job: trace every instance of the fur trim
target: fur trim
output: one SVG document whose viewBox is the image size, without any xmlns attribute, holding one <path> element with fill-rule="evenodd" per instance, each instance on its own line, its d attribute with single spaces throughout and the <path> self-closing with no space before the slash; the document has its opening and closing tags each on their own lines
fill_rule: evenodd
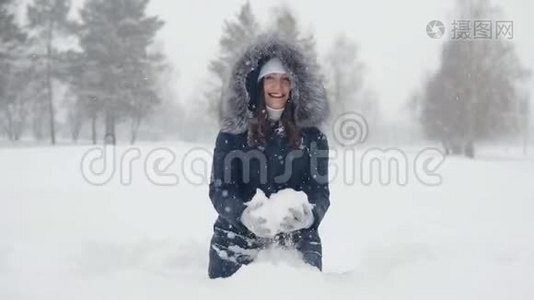
<svg viewBox="0 0 534 300">
<path fill-rule="evenodd" d="M 274 36 L 261 36 L 253 45 L 248 48 L 237 62 L 231 72 L 227 85 L 223 92 L 223 119 L 221 131 L 234 134 L 239 134 L 247 131 L 249 121 L 254 119 L 254 109 L 257 101 L 258 87 L 257 78 L 262 65 L 271 58 L 275 57 L 279 58 L 288 72 L 291 82 L 291 103 L 295 106 L 294 115 L 297 126 L 301 128 L 312 127 L 319 127 L 328 118 L 329 110 L 325 89 L 321 81 L 318 66 L 314 60 L 305 56 L 294 46 Z"/>
</svg>

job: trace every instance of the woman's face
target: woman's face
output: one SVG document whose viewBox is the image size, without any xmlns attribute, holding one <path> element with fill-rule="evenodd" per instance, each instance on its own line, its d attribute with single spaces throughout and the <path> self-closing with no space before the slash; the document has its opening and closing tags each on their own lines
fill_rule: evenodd
<svg viewBox="0 0 534 300">
<path fill-rule="evenodd" d="M 290 91 L 290 82 L 289 77 L 285 74 L 279 74 L 273 73 L 265 76 L 263 80 L 264 95 L 265 101 L 267 106 L 277 109 L 284 108 L 288 100 Z"/>
</svg>

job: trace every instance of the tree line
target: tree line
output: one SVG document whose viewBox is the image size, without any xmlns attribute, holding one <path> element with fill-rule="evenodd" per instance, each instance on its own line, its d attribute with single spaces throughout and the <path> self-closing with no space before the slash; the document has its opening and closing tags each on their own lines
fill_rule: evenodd
<svg viewBox="0 0 534 300">
<path fill-rule="evenodd" d="M 66 113 L 64 125 L 74 141 L 78 140 L 82 126 L 89 124 L 93 143 L 99 138 L 97 129 L 101 127 L 105 130 L 100 136 L 107 143 L 115 143 L 117 133 L 115 129 L 118 123 L 130 121 L 130 141 L 135 142 L 140 123 L 161 101 L 156 89 L 158 77 L 164 67 L 162 53 L 151 49 L 156 33 L 165 24 L 158 17 L 145 15 L 149 0 L 86 0 L 79 12 L 79 18 L 75 20 L 69 18 L 72 9 L 71 0 L 35 0 L 26 6 L 25 24 L 20 26 L 15 17 L 18 7 L 14 0 L 0 0 L 0 131 L 11 141 L 18 141 L 25 131 L 29 130 L 37 140 L 48 138 L 53 145 L 57 142 L 58 126 L 58 112 Z M 63 103 L 54 103 L 58 93 L 62 95 Z"/>
<path fill-rule="evenodd" d="M 154 37 L 164 24 L 157 16 L 146 16 L 147 0 L 85 0 L 77 20 L 70 19 L 71 5 L 70 0 L 34 0 L 26 9 L 26 23 L 23 27 L 15 19 L 16 4 L 14 0 L 0 0 L 0 134 L 13 141 L 20 139 L 24 132 L 30 131 L 37 140 L 48 138 L 53 145 L 59 128 L 76 142 L 83 127 L 94 144 L 101 138 L 107 143 L 116 143 L 118 123 L 126 129 L 131 143 L 136 141 L 141 124 L 157 116 L 160 125 L 173 127 L 178 139 L 198 140 L 215 134 L 222 116 L 222 90 L 235 61 L 255 38 L 265 32 L 277 32 L 279 36 L 298 45 L 308 58 L 321 65 L 334 118 L 346 111 L 357 111 L 364 115 L 373 131 L 380 122 L 379 101 L 365 81 L 365 66 L 360 57 L 358 44 L 346 36 L 337 35 L 323 57 L 318 56 L 314 34 L 303 29 L 294 12 L 286 6 L 272 7 L 270 23 L 260 24 L 249 2 L 245 2 L 236 14 L 224 21 L 219 41 L 218 53 L 207 65 L 207 81 L 199 83 L 199 92 L 186 101 L 193 106 L 193 113 L 188 114 L 175 104 L 161 103 L 167 98 L 174 98 L 168 71 L 172 68 L 154 42 Z M 446 40 L 442 47 L 439 67 L 423 80 L 420 88 L 406 100 L 414 123 L 418 124 L 425 138 L 441 142 L 445 153 L 474 157 L 475 143 L 523 133 L 525 144 L 528 134 L 530 99 L 524 87 L 531 73 L 522 66 L 515 50 L 513 40 Z M 490 4 L 488 0 L 457 1 L 457 19 L 502 19 L 499 8 Z M 62 103 L 56 103 L 58 94 L 62 95 Z M 58 113 L 65 122 L 58 123 Z"/>
</svg>

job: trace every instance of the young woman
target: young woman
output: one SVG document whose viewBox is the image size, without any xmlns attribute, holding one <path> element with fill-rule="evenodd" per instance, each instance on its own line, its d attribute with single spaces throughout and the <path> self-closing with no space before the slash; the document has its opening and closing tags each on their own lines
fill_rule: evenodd
<svg viewBox="0 0 534 300">
<path fill-rule="evenodd" d="M 215 145 L 209 194 L 212 202 L 218 214 L 210 247 L 209 276 L 213 278 L 232 276 L 242 265 L 253 261 L 258 251 L 274 243 L 297 249 L 307 263 L 322 270 L 322 249 L 318 228 L 329 206 L 328 167 L 328 145 L 326 137 L 318 128 L 327 117 L 329 111 L 324 90 L 315 63 L 309 60 L 293 46 L 274 37 L 264 36 L 251 46 L 237 62 L 232 71 L 228 86 L 223 95 L 224 121 Z M 283 232 L 272 233 L 265 225 L 267 220 L 254 214 L 255 206 L 247 205 L 254 198 L 267 197 L 269 201 L 284 201 L 275 197 L 280 190 L 288 190 L 305 193 L 307 200 L 310 204 L 288 210 L 282 224 Z"/>
</svg>

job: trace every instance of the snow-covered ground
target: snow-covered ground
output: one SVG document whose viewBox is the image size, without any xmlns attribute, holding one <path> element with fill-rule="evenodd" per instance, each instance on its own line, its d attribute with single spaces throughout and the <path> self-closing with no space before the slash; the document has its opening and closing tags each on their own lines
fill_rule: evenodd
<svg viewBox="0 0 534 300">
<path fill-rule="evenodd" d="M 365 185 L 359 180 L 347 185 L 339 176 L 331 185 L 331 207 L 321 226 L 324 252 L 324 272 L 320 273 L 299 262 L 296 254 L 274 249 L 263 253 L 255 263 L 243 268 L 232 278 L 225 280 L 208 280 L 207 275 L 208 250 L 212 223 L 216 216 L 208 197 L 208 188 L 198 175 L 209 176 L 209 146 L 204 150 L 193 144 L 140 145 L 138 154 L 124 146 L 118 147 L 116 159 L 126 152 L 141 157 L 132 162 L 131 182 L 117 170 L 108 183 L 100 186 L 89 184 L 84 178 L 81 163 L 83 155 L 92 147 L 79 146 L 0 148 L 0 299 L 160 299 L 376 299 L 534 299 L 534 155 L 488 151 L 475 160 L 448 157 L 438 170 L 442 178 L 441 186 L 425 186 L 410 173 L 406 186 L 373 184 Z M 167 157 L 170 151 L 177 157 L 167 172 L 176 175 L 178 183 L 154 170 L 143 171 L 157 163 L 156 154 Z M 406 151 L 410 162 L 418 152 L 413 147 Z"/>
</svg>

